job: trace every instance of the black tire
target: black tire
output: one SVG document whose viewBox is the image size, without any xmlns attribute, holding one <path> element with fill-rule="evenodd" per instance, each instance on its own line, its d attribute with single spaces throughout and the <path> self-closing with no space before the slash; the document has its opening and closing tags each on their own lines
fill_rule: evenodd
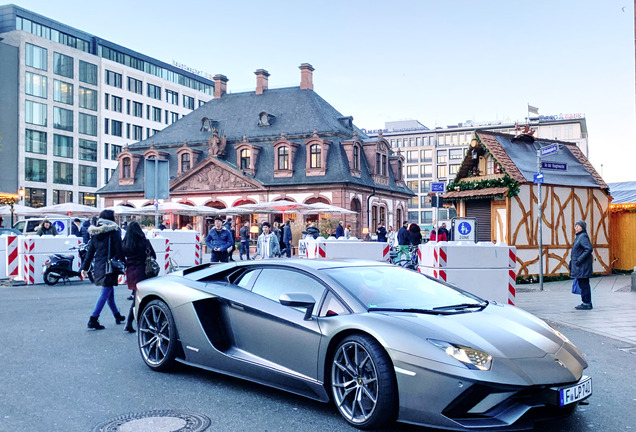
<svg viewBox="0 0 636 432">
<path fill-rule="evenodd" d="M 340 342 L 335 350 L 331 363 L 331 384 L 332 396 L 337 409 L 349 424 L 360 429 L 375 429 L 383 427 L 396 420 L 398 407 L 398 399 L 396 379 L 392 363 L 387 353 L 377 341 L 370 336 L 361 334 L 348 336 Z"/>
<path fill-rule="evenodd" d="M 43 277 L 45 283 L 50 286 L 56 285 L 60 278 L 58 275 L 53 273 L 51 269 L 47 269 L 44 274 Z"/>
<path fill-rule="evenodd" d="M 178 344 L 177 332 L 175 323 L 169 307 L 162 300 L 152 300 L 143 309 L 139 315 L 138 324 L 138 344 L 140 351 L 142 357 L 147 366 L 156 371 L 166 371 L 174 368 Z"/>
</svg>

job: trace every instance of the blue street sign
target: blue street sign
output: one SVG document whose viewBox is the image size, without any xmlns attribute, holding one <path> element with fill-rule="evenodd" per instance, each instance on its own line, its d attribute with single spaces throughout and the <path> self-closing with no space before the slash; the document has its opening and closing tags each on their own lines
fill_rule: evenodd
<svg viewBox="0 0 636 432">
<path fill-rule="evenodd" d="M 52 225 L 55 226 L 56 230 L 59 234 L 64 234 L 66 226 L 63 221 L 57 220 L 53 222 Z"/>
<path fill-rule="evenodd" d="M 535 173 L 534 176 L 534 183 L 544 183 L 544 177 L 543 173 Z"/>
<path fill-rule="evenodd" d="M 441 182 L 432 182 L 431 185 L 431 192 L 441 192 L 443 193 L 445 189 L 445 183 Z"/>
<path fill-rule="evenodd" d="M 558 144 L 553 144 L 540 148 L 540 153 L 542 157 L 557 153 L 558 151 Z"/>
<path fill-rule="evenodd" d="M 462 235 L 466 236 L 469 235 L 472 230 L 472 227 L 470 223 L 463 221 L 465 222 L 461 222 L 458 227 L 458 232 Z"/>
<path fill-rule="evenodd" d="M 564 171 L 567 170 L 567 163 L 549 162 L 542 162 L 542 165 L 541 163 L 543 169 L 560 170 Z"/>
</svg>

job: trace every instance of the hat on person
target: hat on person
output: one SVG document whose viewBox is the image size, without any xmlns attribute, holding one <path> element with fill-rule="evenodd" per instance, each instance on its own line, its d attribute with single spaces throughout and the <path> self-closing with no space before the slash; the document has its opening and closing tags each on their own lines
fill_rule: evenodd
<svg viewBox="0 0 636 432">
<path fill-rule="evenodd" d="M 587 228 L 586 222 L 582 220 L 580 220 L 576 222 L 575 225 L 579 225 L 582 229 L 584 231 L 586 231 L 586 226 Z"/>
</svg>

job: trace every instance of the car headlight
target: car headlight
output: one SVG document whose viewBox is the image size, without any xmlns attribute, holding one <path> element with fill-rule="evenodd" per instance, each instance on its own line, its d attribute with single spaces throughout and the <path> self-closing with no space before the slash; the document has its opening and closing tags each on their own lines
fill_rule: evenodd
<svg viewBox="0 0 636 432">
<path fill-rule="evenodd" d="M 468 347 L 434 339 L 428 339 L 429 342 L 441 349 L 448 355 L 463 363 L 471 369 L 476 369 L 486 371 L 491 369 L 493 359 L 491 355 L 483 351 Z"/>
</svg>

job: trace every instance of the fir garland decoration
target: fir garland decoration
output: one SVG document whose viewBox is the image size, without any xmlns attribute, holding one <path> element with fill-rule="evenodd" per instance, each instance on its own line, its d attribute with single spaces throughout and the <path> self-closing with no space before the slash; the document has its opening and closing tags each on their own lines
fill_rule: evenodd
<svg viewBox="0 0 636 432">
<path fill-rule="evenodd" d="M 502 187 L 508 188 L 507 197 L 511 198 L 518 195 L 520 191 L 519 183 L 513 179 L 506 173 L 503 178 L 487 179 L 467 181 L 452 181 L 447 187 L 447 191 L 479 190 L 484 189 Z"/>
</svg>

